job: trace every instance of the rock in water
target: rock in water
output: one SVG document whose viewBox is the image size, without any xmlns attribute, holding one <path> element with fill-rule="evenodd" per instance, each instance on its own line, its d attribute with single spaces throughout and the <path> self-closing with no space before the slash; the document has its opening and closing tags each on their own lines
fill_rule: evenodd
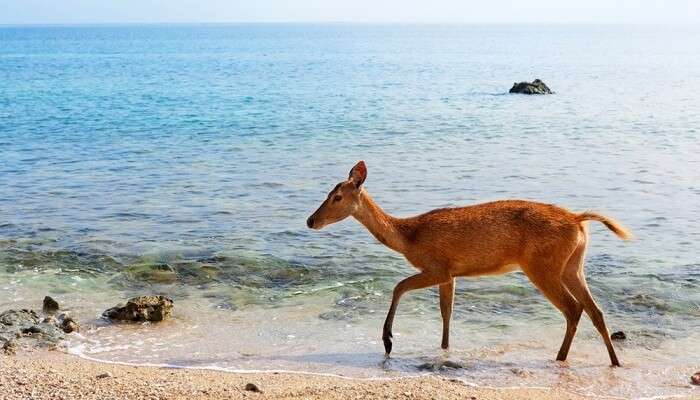
<svg viewBox="0 0 700 400">
<path fill-rule="evenodd" d="M 693 375 L 691 376 L 691 380 L 692 384 L 700 386 L 700 370 Z"/>
<path fill-rule="evenodd" d="M 627 338 L 625 333 L 622 331 L 618 331 L 611 334 L 611 339 L 614 340 L 624 340 Z"/>
<path fill-rule="evenodd" d="M 11 310 L 0 313 L 0 341 L 3 342 L 3 346 L 12 339 L 16 339 L 24 337 L 30 337 L 37 340 L 37 345 L 44 346 L 52 346 L 64 339 L 64 333 L 57 325 L 54 319 L 46 321 L 42 321 L 33 310 Z"/>
<path fill-rule="evenodd" d="M 124 269 L 124 273 L 127 278 L 132 280 L 146 282 L 169 284 L 170 283 L 174 283 L 178 281 L 178 275 L 174 268 L 168 264 L 164 263 L 142 263 L 130 265 Z"/>
<path fill-rule="evenodd" d="M 79 331 L 79 325 L 74 321 L 72 317 L 71 317 L 66 314 L 61 314 L 58 319 L 58 326 L 66 333 L 70 333 Z"/>
<path fill-rule="evenodd" d="M 173 301 L 167 297 L 161 296 L 141 296 L 130 299 L 125 306 L 117 306 L 104 311 L 103 316 L 109 319 L 127 321 L 162 321 L 170 315 L 173 305 Z"/>
<path fill-rule="evenodd" d="M 539 79 L 536 79 L 532 82 L 526 82 L 514 83 L 512 87 L 509 92 L 511 93 L 530 94 L 551 94 L 553 93 L 550 89 L 544 82 Z"/>
<path fill-rule="evenodd" d="M 59 303 L 55 300 L 49 296 L 46 296 L 43 301 L 43 311 L 48 314 L 52 314 L 58 311 L 59 309 Z"/>
<path fill-rule="evenodd" d="M 20 310 L 11 309 L 0 313 L 0 324 L 7 326 L 11 326 L 17 329 L 21 329 L 39 323 L 39 318 L 36 313 L 32 310 L 28 310 L 24 309 Z"/>
</svg>

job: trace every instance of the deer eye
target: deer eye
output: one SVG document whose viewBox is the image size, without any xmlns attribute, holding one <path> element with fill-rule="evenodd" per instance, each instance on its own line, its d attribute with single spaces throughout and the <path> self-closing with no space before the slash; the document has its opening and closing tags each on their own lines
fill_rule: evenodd
<svg viewBox="0 0 700 400">
<path fill-rule="evenodd" d="M 335 195 L 333 198 L 333 202 L 337 202 L 341 200 L 342 198 L 342 196 L 340 195 Z"/>
</svg>

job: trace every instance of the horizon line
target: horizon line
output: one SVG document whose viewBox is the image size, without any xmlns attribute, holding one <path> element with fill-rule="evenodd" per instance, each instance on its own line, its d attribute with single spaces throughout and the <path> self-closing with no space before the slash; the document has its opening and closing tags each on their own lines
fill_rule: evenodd
<svg viewBox="0 0 700 400">
<path fill-rule="evenodd" d="M 689 25 L 697 23 L 697 21 L 684 20 L 674 21 L 566 21 L 464 21 L 356 21 L 349 20 L 325 21 L 287 21 L 283 20 L 275 21 L 264 21 L 226 21 L 222 22 L 214 21 L 145 21 L 83 22 L 31 22 L 9 23 L 0 22 L 0 27 L 45 26 L 88 26 L 141 25 L 308 25 L 312 24 L 319 25 L 436 25 L 657 25 Z"/>
</svg>

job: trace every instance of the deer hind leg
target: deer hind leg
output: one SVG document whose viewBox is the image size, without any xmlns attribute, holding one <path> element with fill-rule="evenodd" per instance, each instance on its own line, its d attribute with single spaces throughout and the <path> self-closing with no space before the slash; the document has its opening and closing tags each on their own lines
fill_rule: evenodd
<svg viewBox="0 0 700 400">
<path fill-rule="evenodd" d="M 566 332 L 556 359 L 559 361 L 565 361 L 567 357 L 572 342 L 582 313 L 583 308 L 568 291 L 561 280 L 562 263 L 550 262 L 545 262 L 527 266 L 523 266 L 523 270 L 531 281 L 545 296 L 564 316 L 566 320 Z"/>
<path fill-rule="evenodd" d="M 453 307 L 454 291 L 454 285 L 455 281 L 453 277 L 450 281 L 439 286 L 440 306 L 443 324 L 442 339 L 441 345 L 442 349 L 447 349 L 449 346 L 449 333 L 450 321 Z"/>
<path fill-rule="evenodd" d="M 586 244 L 585 238 L 575 250 L 568 262 L 563 272 L 562 279 L 566 287 L 581 305 L 591 319 L 595 327 L 602 337 L 607 349 L 611 362 L 612 366 L 620 366 L 608 330 L 604 321 L 603 313 L 593 298 L 587 285 L 583 272 Z"/>
</svg>

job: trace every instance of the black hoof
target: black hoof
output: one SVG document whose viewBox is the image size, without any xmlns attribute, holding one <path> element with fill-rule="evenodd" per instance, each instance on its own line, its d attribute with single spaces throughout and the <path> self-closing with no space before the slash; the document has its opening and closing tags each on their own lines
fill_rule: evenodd
<svg viewBox="0 0 700 400">
<path fill-rule="evenodd" d="M 392 350 L 392 342 L 391 338 L 393 337 L 391 333 L 388 334 L 383 336 L 382 340 L 384 345 L 386 355 L 390 354 Z"/>
</svg>

